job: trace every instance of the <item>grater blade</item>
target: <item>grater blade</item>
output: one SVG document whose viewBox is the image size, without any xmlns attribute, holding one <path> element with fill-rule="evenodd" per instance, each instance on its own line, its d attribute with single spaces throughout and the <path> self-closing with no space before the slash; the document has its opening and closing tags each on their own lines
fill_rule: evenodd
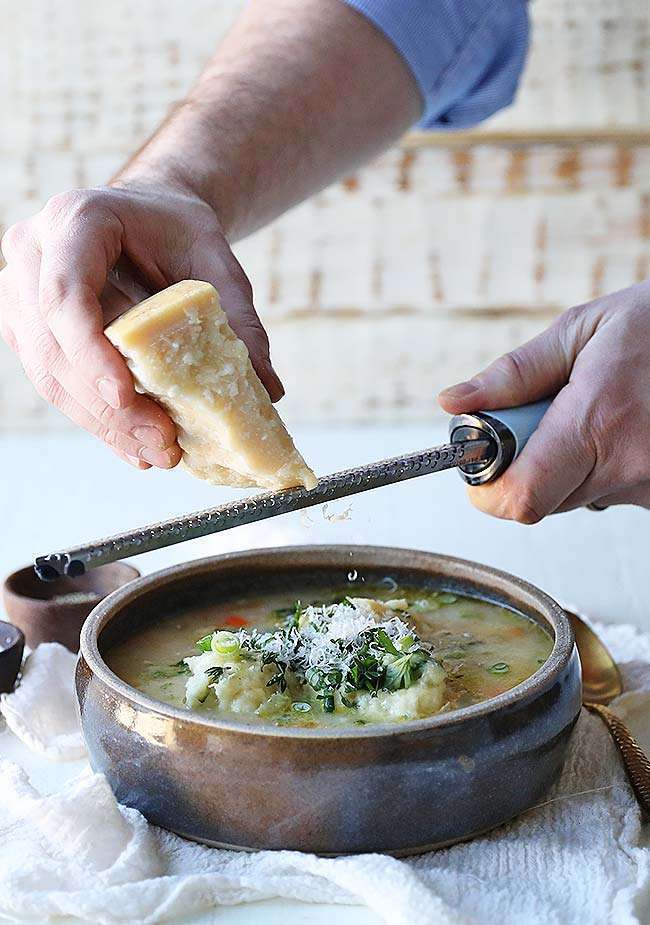
<svg viewBox="0 0 650 925">
<path fill-rule="evenodd" d="M 65 575 L 75 577 L 94 567 L 235 527 L 328 502 L 390 484 L 404 481 L 431 473 L 473 463 L 490 460 L 497 450 L 492 439 L 474 439 L 419 451 L 339 472 L 322 478 L 314 489 L 292 488 L 276 492 L 267 492 L 181 517 L 171 519 L 71 549 L 36 557 L 34 567 L 39 577 L 46 581 Z"/>
</svg>

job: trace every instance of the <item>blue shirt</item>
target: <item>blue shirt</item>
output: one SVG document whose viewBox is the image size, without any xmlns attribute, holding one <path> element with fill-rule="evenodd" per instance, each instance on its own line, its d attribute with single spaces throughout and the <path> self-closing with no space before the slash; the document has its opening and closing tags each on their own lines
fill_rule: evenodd
<svg viewBox="0 0 650 925">
<path fill-rule="evenodd" d="M 391 41 L 409 66 L 419 86 L 423 99 L 423 115 L 419 124 L 424 128 L 447 129 L 465 128 L 478 123 L 513 101 L 527 52 L 529 26 L 526 0 L 344 0 L 352 7 L 372 21 Z"/>
</svg>

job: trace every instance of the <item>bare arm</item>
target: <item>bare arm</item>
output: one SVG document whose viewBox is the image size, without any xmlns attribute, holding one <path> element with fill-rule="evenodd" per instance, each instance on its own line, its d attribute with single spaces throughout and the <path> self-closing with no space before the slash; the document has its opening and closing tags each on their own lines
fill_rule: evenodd
<svg viewBox="0 0 650 925">
<path fill-rule="evenodd" d="M 388 144 L 417 118 L 422 103 L 414 79 L 394 47 L 374 26 L 339 0 L 253 0 L 185 100 L 108 186 L 64 193 L 51 199 L 39 214 L 10 228 L 1 242 L 7 265 L 0 273 L 0 329 L 40 394 L 80 425 L 106 441 L 123 458 L 140 468 L 174 466 L 180 457 L 172 423 L 155 403 L 136 393 L 126 364 L 101 332 L 106 322 L 129 306 L 129 299 L 108 282 L 110 269 L 120 260 L 152 292 L 187 277 L 212 282 L 219 290 L 231 324 L 247 345 L 255 368 L 274 400 L 282 396 L 282 386 L 271 366 L 268 341 L 255 310 L 250 284 L 227 243 L 253 230 Z"/>
<path fill-rule="evenodd" d="M 131 182 L 159 176 L 187 187 L 214 207 L 229 238 L 237 239 L 253 231 L 385 148 L 417 120 L 421 107 L 420 93 L 410 72 L 389 41 L 364 18 L 337 0 L 252 0 L 183 103 L 122 171 L 117 182 Z"/>
</svg>

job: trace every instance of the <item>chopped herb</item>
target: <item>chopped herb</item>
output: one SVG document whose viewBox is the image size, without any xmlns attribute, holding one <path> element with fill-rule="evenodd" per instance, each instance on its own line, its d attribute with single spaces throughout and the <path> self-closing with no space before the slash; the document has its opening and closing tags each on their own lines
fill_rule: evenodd
<svg viewBox="0 0 650 925">
<path fill-rule="evenodd" d="M 170 666 L 177 669 L 177 674 L 191 674 L 191 670 L 189 666 L 184 659 L 182 659 Z"/>
<path fill-rule="evenodd" d="M 382 647 L 390 654 L 399 657 L 400 653 L 384 629 L 380 629 L 377 633 L 377 638 Z M 411 640 L 412 640 L 412 637 L 404 637 Z"/>
<path fill-rule="evenodd" d="M 212 638 L 213 634 L 211 633 L 196 641 L 196 645 L 201 651 L 206 652 L 211 650 Z"/>
<path fill-rule="evenodd" d="M 291 608 L 281 608 L 272 612 L 279 622 L 281 622 L 286 630 L 297 628 L 302 609 L 301 602 L 297 599 Z"/>
<path fill-rule="evenodd" d="M 335 712 L 335 705 L 334 696 L 331 694 L 322 695 L 324 713 L 331 713 Z"/>
<path fill-rule="evenodd" d="M 458 598 L 455 594 L 444 592 L 438 595 L 438 601 L 443 604 L 452 604 L 457 602 Z"/>
<path fill-rule="evenodd" d="M 286 685 L 285 671 L 281 670 L 271 677 L 269 681 L 266 684 L 267 687 L 278 685 L 282 693 L 286 690 L 287 683 Z"/>
<path fill-rule="evenodd" d="M 274 670 L 265 684 L 283 694 L 287 689 L 287 672 L 299 683 L 309 685 L 325 713 L 335 712 L 337 694 L 347 709 L 357 708 L 352 695 L 363 691 L 375 697 L 380 690 L 389 691 L 407 688 L 419 678 L 431 655 L 422 645 L 418 635 L 389 607 L 383 619 L 372 609 L 359 602 L 354 606 L 348 597 L 338 603 L 304 607 L 298 600 L 290 612 L 282 611 L 282 626 L 273 631 L 264 631 L 243 629 L 236 633 L 216 632 L 200 640 L 197 645 L 204 651 L 211 649 L 221 652 L 223 645 L 241 657 L 257 661 L 262 670 L 269 666 Z M 222 675 L 223 669 L 209 669 L 213 681 Z"/>
<path fill-rule="evenodd" d="M 510 671 L 510 667 L 507 663 L 503 662 L 497 662 L 491 666 L 487 669 L 490 673 L 495 674 L 502 674 L 506 673 Z"/>
<path fill-rule="evenodd" d="M 213 683 L 221 679 L 224 673 L 225 668 L 221 666 L 214 666 L 207 669 L 205 673 L 208 675 Z"/>
<path fill-rule="evenodd" d="M 428 658 L 427 654 L 421 650 L 416 650 L 413 652 L 407 653 L 398 657 L 386 667 L 385 682 L 386 689 L 393 691 L 403 688 L 409 688 L 415 680 L 420 677 L 422 669 Z"/>
</svg>

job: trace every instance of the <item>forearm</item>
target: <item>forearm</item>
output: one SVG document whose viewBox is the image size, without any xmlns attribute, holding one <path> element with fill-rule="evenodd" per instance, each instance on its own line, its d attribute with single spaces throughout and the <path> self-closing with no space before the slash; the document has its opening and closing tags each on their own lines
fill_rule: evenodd
<svg viewBox="0 0 650 925">
<path fill-rule="evenodd" d="M 214 207 L 230 240 L 245 236 L 381 150 L 413 124 L 421 110 L 421 97 L 412 75 L 392 44 L 370 23 L 339 0 L 252 0 L 184 101 L 118 175 L 116 182 L 147 182 L 150 178 L 173 182 L 200 195 Z"/>
</svg>

